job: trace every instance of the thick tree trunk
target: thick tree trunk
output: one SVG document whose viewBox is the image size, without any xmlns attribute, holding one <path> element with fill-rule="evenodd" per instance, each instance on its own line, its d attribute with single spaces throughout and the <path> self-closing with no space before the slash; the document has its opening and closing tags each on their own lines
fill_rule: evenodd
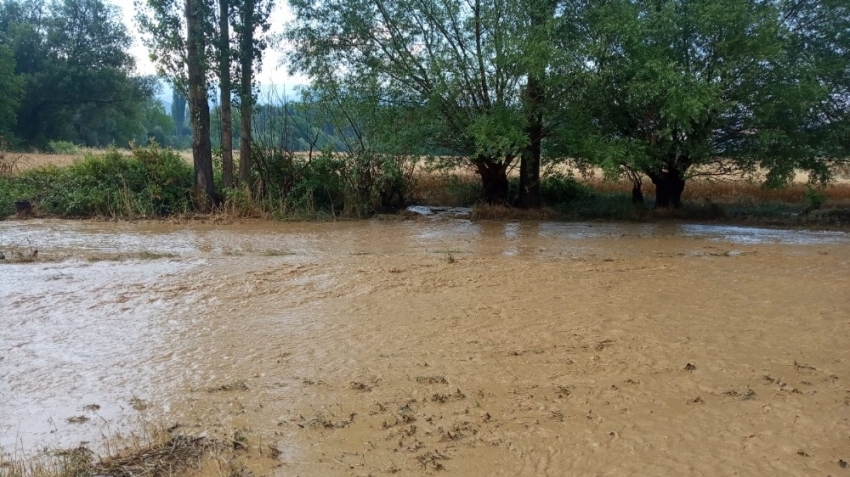
<svg viewBox="0 0 850 477">
<path fill-rule="evenodd" d="M 187 62 L 190 116 L 193 139 L 193 153 L 195 180 L 195 194 L 196 206 L 203 210 L 207 210 L 212 203 L 215 194 L 213 178 L 212 155 L 210 133 L 210 114 L 206 84 L 206 70 L 204 57 L 206 48 L 203 21 L 203 6 L 200 0 L 186 0 L 185 7 L 185 13 L 187 24 Z"/>
<path fill-rule="evenodd" d="M 656 188 L 656 195 L 655 208 L 677 208 L 681 207 L 681 198 L 685 185 L 684 173 L 676 169 L 672 168 L 666 171 L 656 172 L 648 174 Z"/>
<path fill-rule="evenodd" d="M 252 156 L 251 158 L 253 97 L 252 86 L 254 51 L 253 37 L 254 25 L 254 0 L 243 0 L 241 14 L 242 31 L 239 50 L 241 70 L 240 91 L 241 132 L 240 141 L 240 180 L 246 186 L 251 187 Z"/>
<path fill-rule="evenodd" d="M 481 177 L 483 189 L 483 200 L 488 203 L 493 204 L 506 204 L 508 199 L 509 189 L 509 184 L 507 176 L 507 165 L 500 162 L 488 160 L 479 160 L 476 165 L 480 177 Z"/>
<path fill-rule="evenodd" d="M 529 76 L 526 94 L 527 122 L 525 131 L 529 142 L 522 154 L 520 168 L 520 179 L 519 206 L 527 208 L 537 208 L 541 206 L 540 189 L 540 165 L 542 152 L 543 116 L 541 110 L 544 99 L 544 92 L 539 80 L 536 76 Z"/>
<path fill-rule="evenodd" d="M 219 0 L 219 57 L 218 74 L 220 82 L 221 122 L 220 126 L 222 154 L 222 173 L 224 186 L 228 188 L 233 187 L 233 143 L 232 120 L 231 92 L 232 88 L 230 72 L 231 59 L 230 48 L 229 13 L 230 7 L 229 0 Z"/>
</svg>

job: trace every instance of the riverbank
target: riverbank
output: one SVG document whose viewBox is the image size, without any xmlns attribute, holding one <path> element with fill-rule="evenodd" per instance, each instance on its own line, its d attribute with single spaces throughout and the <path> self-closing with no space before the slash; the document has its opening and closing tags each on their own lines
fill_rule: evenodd
<svg viewBox="0 0 850 477">
<path fill-rule="evenodd" d="M 516 220 L 607 221 L 662 222 L 672 220 L 779 226 L 846 227 L 850 224 L 850 185 L 842 172 L 836 172 L 836 181 L 823 188 L 813 188 L 798 181 L 779 189 L 767 189 L 753 181 L 732 178 L 690 181 L 685 189 L 683 208 L 652 210 L 650 199 L 636 205 L 632 200 L 630 183 L 575 175 L 567 169 L 544 176 L 541 191 L 545 206 L 539 210 L 526 210 L 480 204 L 481 186 L 477 176 L 465 172 L 428 170 L 424 165 L 408 164 L 399 169 L 377 169 L 369 173 L 367 182 L 333 156 L 308 161 L 304 159 L 297 174 L 280 173 L 284 185 L 273 185 L 274 193 L 260 198 L 249 197 L 241 189 L 225 190 L 213 212 L 224 221 L 234 218 L 259 218 L 269 220 L 334 220 L 392 215 L 410 205 L 468 207 L 473 208 L 472 219 Z M 39 156 L 40 167 L 14 168 L 0 174 L 0 218 L 41 217 L 119 219 L 125 220 L 158 219 L 185 220 L 199 217 L 206 221 L 208 216 L 197 213 L 191 196 L 192 172 L 183 153 L 151 147 L 124 151 L 115 150 L 78 156 L 69 164 L 63 156 L 51 165 L 49 155 Z M 645 197 L 652 197 L 653 189 L 651 184 L 643 186 Z"/>
</svg>

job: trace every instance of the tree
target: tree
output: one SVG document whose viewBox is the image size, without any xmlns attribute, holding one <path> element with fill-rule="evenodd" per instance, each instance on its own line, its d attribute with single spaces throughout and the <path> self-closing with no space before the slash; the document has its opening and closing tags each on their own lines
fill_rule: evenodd
<svg viewBox="0 0 850 477">
<path fill-rule="evenodd" d="M 131 40 L 121 20 L 119 9 L 100 0 L 55 0 L 49 3 L 23 0 L 5 0 L 0 5 L 0 43 L 13 51 L 16 73 L 23 79 L 23 95 L 16 113 L 17 119 L 14 133 L 26 144 L 42 145 L 49 140 L 66 140 L 100 147 L 113 142 L 125 143 L 140 133 L 144 103 L 154 94 L 151 79 L 135 76 L 133 58 L 127 53 Z"/>
<path fill-rule="evenodd" d="M 536 179 L 539 175 L 539 160 L 544 129 L 541 105 L 547 101 L 541 91 L 546 69 L 546 58 L 540 61 L 527 55 L 546 49 L 544 44 L 554 11 L 552 2 L 509 1 L 505 0 L 456 2 L 420 0 L 328 0 L 321 2 L 292 0 L 291 4 L 298 20 L 287 36 L 297 44 L 290 58 L 297 69 L 310 75 L 319 88 L 331 89 L 360 84 L 378 84 L 382 103 L 418 111 L 403 127 L 418 130 L 423 141 L 431 141 L 430 149 L 448 150 L 479 174 L 487 202 L 506 203 L 509 193 L 508 170 L 514 166 L 518 157 L 525 153 L 527 158 L 523 197 L 530 206 L 538 205 Z M 526 86 L 529 77 L 532 81 L 531 89 Z"/>
<path fill-rule="evenodd" d="M 611 171 L 625 171 L 636 178 L 639 193 L 639 173 L 647 175 L 656 187 L 656 207 L 679 207 L 687 179 L 699 175 L 754 172 L 759 167 L 767 169 L 769 182 L 777 184 L 790 179 L 795 169 L 809 170 L 817 180 L 828 179 L 830 162 L 848 156 L 847 145 L 840 142 L 840 131 L 846 130 L 850 39 L 847 27 L 850 14 L 845 1 L 673 0 L 616 0 L 589 4 L 583 14 L 590 31 L 583 44 L 584 102 L 572 112 L 581 118 L 571 132 L 574 147 L 580 156 Z"/>
<path fill-rule="evenodd" d="M 22 94 L 22 82 L 20 77 L 15 74 L 15 59 L 12 51 L 0 43 L 0 140 L 8 136 L 16 122 L 16 113 Z"/>
<path fill-rule="evenodd" d="M 143 125 L 145 130 L 144 133 L 136 138 L 136 143 L 140 145 L 147 145 L 152 138 L 158 145 L 168 146 L 176 146 L 171 142 L 175 137 L 173 133 L 175 128 L 172 118 L 166 113 L 163 105 L 155 99 L 151 99 L 144 107 L 144 118 Z"/>
<path fill-rule="evenodd" d="M 212 8 L 208 0 L 137 0 L 137 18 L 141 31 L 145 33 L 144 43 L 148 47 L 151 58 L 157 66 L 159 75 L 168 79 L 176 89 L 187 91 L 189 111 L 189 123 L 192 133 L 192 145 L 194 169 L 196 206 L 204 210 L 215 200 L 211 140 L 211 124 L 208 89 L 211 70 L 208 58 L 214 56 L 212 48 L 213 39 Z"/>
<path fill-rule="evenodd" d="M 241 123 L 240 140 L 240 181 L 247 186 L 251 187 L 252 155 L 252 118 L 255 101 L 253 83 L 255 73 L 261 68 L 262 54 L 266 47 L 266 43 L 262 35 L 269 30 L 268 18 L 273 4 L 273 0 L 238 0 L 242 3 L 238 6 L 240 23 L 236 27 L 239 46 L 238 52 L 240 77 L 239 94 Z"/>
<path fill-rule="evenodd" d="M 233 176 L 233 146 L 231 94 L 232 86 L 231 76 L 232 54 L 230 32 L 230 21 L 231 13 L 230 0 L 218 0 L 219 7 L 218 38 L 218 70 L 221 114 L 220 115 L 220 129 L 222 160 L 222 173 L 224 186 L 228 188 L 233 187 L 234 183 Z"/>
<path fill-rule="evenodd" d="M 207 82 L 208 65 L 207 60 L 207 36 L 205 30 L 206 6 L 202 0 L 185 0 L 187 82 L 189 94 L 190 121 L 193 135 L 192 148 L 193 152 L 196 198 L 200 202 L 198 206 L 205 210 L 214 199 L 215 193 L 213 178 L 212 156 L 210 132 L 210 111 L 208 99 Z"/>
<path fill-rule="evenodd" d="M 251 116 L 253 105 L 253 82 L 255 70 L 265 46 L 264 38 L 255 34 L 257 30 L 264 32 L 270 28 L 267 21 L 272 3 L 266 0 L 219 0 L 217 12 L 208 0 L 193 0 L 181 10 L 177 0 L 137 0 L 138 18 L 142 31 L 146 33 L 145 42 L 161 74 L 177 85 L 186 85 L 190 99 L 191 119 L 197 133 L 209 132 L 209 126 L 194 122 L 209 117 L 209 106 L 207 102 L 205 114 L 199 98 L 192 102 L 192 94 L 199 95 L 202 80 L 205 92 L 214 72 L 218 77 L 221 102 L 221 128 L 225 185 L 232 183 L 232 152 L 228 153 L 232 138 L 231 122 L 224 117 L 230 116 L 231 92 L 232 88 L 231 77 L 234 55 L 230 44 L 232 27 L 239 41 L 240 109 L 244 133 L 240 135 L 240 168 L 247 168 L 247 173 L 240 172 L 241 176 L 250 178 Z M 217 65 L 212 69 L 206 62 L 207 57 L 215 58 Z M 190 44 L 188 35 L 182 35 L 183 31 L 195 35 L 194 44 Z M 191 9 L 193 26 L 187 25 Z M 209 144 L 210 137 L 200 141 Z M 237 15 L 239 22 L 231 26 Z M 200 108 L 198 116 L 193 107 Z"/>
<path fill-rule="evenodd" d="M 540 172 L 543 149 L 543 142 L 551 132 L 548 121 L 551 103 L 558 95 L 556 86 L 550 81 L 558 77 L 551 71 L 552 45 L 552 34 L 556 24 L 557 0 L 526 0 L 527 22 L 522 31 L 525 32 L 523 45 L 526 76 L 526 82 L 523 94 L 523 106 L 525 117 L 525 131 L 527 143 L 522 153 L 520 175 L 519 206 L 524 207 L 541 207 L 540 191 Z"/>
<path fill-rule="evenodd" d="M 241 78 L 240 85 L 240 109 L 241 121 L 240 144 L 240 181 L 249 187 L 251 186 L 251 171 L 252 167 L 251 154 L 251 140 L 252 134 L 251 121 L 253 109 L 253 96 L 252 79 L 254 55 L 253 48 L 254 0 L 241 0 L 240 13 L 241 24 L 239 30 L 239 57 Z"/>
</svg>

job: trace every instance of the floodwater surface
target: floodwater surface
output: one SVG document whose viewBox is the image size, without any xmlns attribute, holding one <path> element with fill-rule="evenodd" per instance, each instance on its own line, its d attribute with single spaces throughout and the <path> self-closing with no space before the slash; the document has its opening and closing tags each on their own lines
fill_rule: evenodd
<svg viewBox="0 0 850 477">
<path fill-rule="evenodd" d="M 592 224 L 471 222 L 464 220 L 425 219 L 308 224 L 260 223 L 198 224 L 0 221 L 0 252 L 39 253 L 34 263 L 0 263 L 0 448 L 22 452 L 47 446 L 73 446 L 132 431 L 140 419 L 160 421 L 182 432 L 234 438 L 234 432 L 275 445 L 282 453 L 274 474 L 308 476 L 446 473 L 454 475 L 838 475 L 850 455 L 850 239 L 846 233 L 684 224 Z"/>
</svg>

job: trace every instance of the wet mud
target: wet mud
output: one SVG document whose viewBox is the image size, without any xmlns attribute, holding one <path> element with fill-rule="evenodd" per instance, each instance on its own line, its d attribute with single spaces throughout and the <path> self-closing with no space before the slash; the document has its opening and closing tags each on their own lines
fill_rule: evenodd
<svg viewBox="0 0 850 477">
<path fill-rule="evenodd" d="M 40 262 L 0 265 L 0 446 L 8 450 L 73 445 L 132 429 L 140 412 L 190 434 L 233 437 L 235 431 L 276 446 L 282 452 L 275 464 L 256 470 L 282 476 L 419 474 L 476 475 L 838 475 L 850 455 L 850 236 L 844 233 L 688 225 L 505 223 L 425 219 L 316 224 L 245 223 L 222 226 L 40 221 L 0 222 L 0 250 L 38 246 Z"/>
</svg>

